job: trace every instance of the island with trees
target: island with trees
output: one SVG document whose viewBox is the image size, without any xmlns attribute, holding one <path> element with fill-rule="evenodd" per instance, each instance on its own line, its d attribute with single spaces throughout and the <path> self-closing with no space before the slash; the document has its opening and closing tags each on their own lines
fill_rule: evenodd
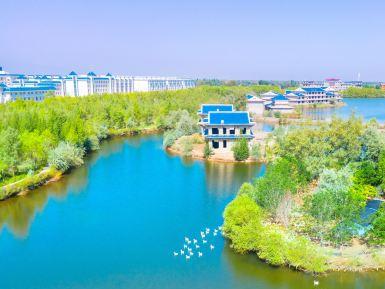
<svg viewBox="0 0 385 289">
<path fill-rule="evenodd" d="M 275 132 L 275 140 L 269 159 L 266 174 L 252 183 L 246 183 L 240 189 L 236 197 L 224 210 L 224 235 L 230 240 L 232 249 L 240 253 L 255 253 L 258 257 L 275 266 L 289 266 L 296 269 L 317 273 L 336 270 L 352 271 L 385 269 L 385 205 L 381 202 L 385 186 L 385 135 L 375 121 L 364 124 L 361 119 L 352 116 L 347 120 L 335 118 L 329 123 L 325 123 L 318 126 L 299 126 Z M 374 213 L 366 213 L 367 205 L 372 202 L 378 205 Z"/>
</svg>

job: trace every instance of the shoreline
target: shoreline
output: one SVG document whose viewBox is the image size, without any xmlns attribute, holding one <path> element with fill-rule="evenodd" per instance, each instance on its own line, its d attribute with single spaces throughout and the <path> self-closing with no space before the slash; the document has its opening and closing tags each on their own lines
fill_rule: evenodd
<svg viewBox="0 0 385 289">
<path fill-rule="evenodd" d="M 0 202 L 4 201 L 10 198 L 27 195 L 31 191 L 38 188 L 50 183 L 58 181 L 62 178 L 63 175 L 71 173 L 71 168 L 66 172 L 62 172 L 51 167 L 45 167 L 35 174 L 31 176 L 28 176 L 17 181 L 12 183 L 6 184 L 0 187 Z M 152 128 L 146 128 L 141 130 L 122 130 L 112 131 L 104 141 L 109 141 L 109 139 L 120 137 L 140 135 L 145 135 L 156 134 L 162 131 L 160 129 Z M 92 151 L 87 153 L 84 157 L 86 157 L 93 152 Z"/>
<path fill-rule="evenodd" d="M 346 246 L 335 247 L 330 245 L 328 246 L 321 246 L 318 242 L 310 241 L 312 245 L 317 247 L 325 253 L 324 255 L 326 259 L 326 267 L 325 271 L 319 272 L 312 272 L 289 263 L 283 265 L 277 266 L 270 263 L 265 259 L 259 257 L 257 251 L 251 250 L 244 254 L 252 255 L 268 265 L 274 267 L 288 268 L 299 272 L 317 274 L 325 274 L 338 272 L 342 272 L 349 273 L 347 272 L 358 273 L 380 271 L 385 272 L 385 246 L 378 246 L 370 247 L 365 244 L 359 243 Z M 299 237 L 303 237 L 304 235 L 289 232 Z M 223 237 L 232 243 L 232 239 L 227 236 Z M 231 249 L 237 254 L 242 254 L 232 248 Z"/>
<path fill-rule="evenodd" d="M 244 161 L 239 161 L 222 158 L 218 157 L 219 158 L 215 158 L 209 157 L 211 158 L 206 158 L 200 155 L 194 154 L 193 154 L 189 156 L 183 156 L 183 153 L 179 150 L 175 148 L 169 147 L 168 147 L 164 150 L 171 154 L 175 156 L 178 156 L 184 158 L 188 158 L 194 160 L 198 160 L 216 163 L 231 163 L 250 164 L 267 163 L 264 161 L 258 160 L 254 159 L 256 160 L 250 158 Z"/>
</svg>

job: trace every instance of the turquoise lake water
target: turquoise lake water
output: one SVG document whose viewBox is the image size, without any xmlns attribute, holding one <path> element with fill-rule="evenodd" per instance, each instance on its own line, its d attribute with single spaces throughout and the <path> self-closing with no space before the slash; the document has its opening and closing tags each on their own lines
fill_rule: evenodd
<svg viewBox="0 0 385 289">
<path fill-rule="evenodd" d="M 0 289 L 35 289 L 88 288 L 93 289 L 130 288 L 134 289 L 171 288 L 195 289 L 202 288 L 241 288 L 292 289 L 313 288 L 313 276 L 285 268 L 273 268 L 261 262 L 253 255 L 239 255 L 234 253 L 223 238 L 219 236 L 206 238 L 216 247 L 213 251 L 201 244 L 202 257 L 198 258 L 194 255 L 191 260 L 173 256 L 173 251 L 181 249 L 185 236 L 199 238 L 199 232 L 207 227 L 212 228 L 222 224 L 222 210 L 233 198 L 241 183 L 255 178 L 263 173 L 264 168 L 255 165 L 233 164 L 215 164 L 198 161 L 186 161 L 176 156 L 168 155 L 162 148 L 162 136 L 147 136 L 113 140 L 103 144 L 101 150 L 90 157 L 85 166 L 75 170 L 58 182 L 47 185 L 24 196 L 11 199 L 0 203 L 0 269 Z M 320 289 L 343 288 L 370 289 L 385 288 L 385 272 L 367 273 L 335 273 L 320 277 Z"/>
<path fill-rule="evenodd" d="M 344 98 L 343 102 L 347 105 L 335 108 L 308 108 L 304 110 L 304 115 L 314 120 L 321 120 L 330 119 L 334 115 L 346 118 L 350 116 L 353 113 L 361 117 L 366 121 L 375 118 L 378 122 L 385 123 L 385 98 L 375 98 L 371 99 L 359 98 Z"/>
<path fill-rule="evenodd" d="M 200 244 L 201 258 L 196 257 L 198 249 L 194 250 L 194 256 L 188 261 L 183 257 L 174 257 L 173 252 L 181 249 L 185 236 L 199 238 L 199 232 L 207 227 L 212 228 L 222 224 L 222 210 L 231 200 L 241 184 L 263 174 L 264 168 L 255 165 L 233 164 L 215 164 L 198 161 L 184 160 L 179 157 L 169 155 L 161 148 L 162 136 L 149 136 L 109 141 L 103 144 L 101 150 L 90 157 L 85 166 L 75 170 L 60 181 L 41 188 L 25 196 L 11 199 L 0 203 L 0 266 L 1 270 L 0 289 L 35 288 L 268 288 L 309 288 L 313 286 L 313 276 L 283 268 L 273 268 L 261 262 L 253 255 L 241 256 L 232 252 L 225 240 L 219 235 L 207 239 L 216 248 L 212 251 L 206 245 Z M 347 117 L 353 112 L 367 120 L 374 118 L 385 123 L 385 99 L 345 99 L 346 106 L 332 109 L 306 109 L 305 114 L 314 119 L 327 119 L 334 115 Z M 334 273 L 320 278 L 320 288 L 384 288 L 385 273 Z M 272 127 L 264 125 L 261 129 L 269 131 Z"/>
</svg>

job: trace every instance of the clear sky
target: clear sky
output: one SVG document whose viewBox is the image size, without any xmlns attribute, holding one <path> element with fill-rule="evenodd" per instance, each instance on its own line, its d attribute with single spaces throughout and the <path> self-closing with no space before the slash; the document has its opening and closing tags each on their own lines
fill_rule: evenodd
<svg viewBox="0 0 385 289">
<path fill-rule="evenodd" d="M 173 0 L 156 1 L 152 0 L 131 1 L 117 0 L 90 1 L 72 0 L 19 0 L 15 1 L 2 1 L 0 12 L 1 18 L 0 63 L 6 71 L 25 73 L 68 73 L 72 70 L 81 73 L 92 70 L 98 73 L 110 72 L 115 74 L 181 76 L 198 78 L 245 79 L 294 79 L 299 80 L 322 79 L 326 77 L 339 77 L 346 80 L 356 80 L 359 72 L 362 80 L 385 80 L 385 1 L 306 0 L 278 1 L 239 0 L 235 1 Z"/>
</svg>

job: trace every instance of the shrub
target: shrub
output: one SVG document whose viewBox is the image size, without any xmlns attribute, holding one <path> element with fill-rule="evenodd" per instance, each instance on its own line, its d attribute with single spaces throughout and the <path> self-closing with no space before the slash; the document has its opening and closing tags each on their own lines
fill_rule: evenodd
<svg viewBox="0 0 385 289">
<path fill-rule="evenodd" d="M 191 138 L 187 137 L 182 137 L 180 141 L 180 144 L 182 148 L 182 152 L 183 156 L 191 156 L 191 154 L 193 147 L 193 140 Z"/>
<path fill-rule="evenodd" d="M 226 208 L 224 212 L 224 222 L 223 229 L 224 235 L 232 241 L 231 247 L 240 253 L 245 253 L 254 249 L 256 243 L 259 238 L 260 230 L 262 227 L 262 220 L 263 214 L 262 210 L 250 197 L 245 194 L 243 194 L 236 197 Z"/>
<path fill-rule="evenodd" d="M 234 157 L 235 160 L 239 161 L 243 161 L 249 158 L 249 150 L 248 141 L 244 138 L 239 139 L 241 140 L 236 141 L 232 148 Z"/>
<path fill-rule="evenodd" d="M 171 147 L 175 142 L 178 138 L 178 137 L 175 131 L 166 131 L 163 136 L 163 147 L 168 148 L 166 147 Z"/>
<path fill-rule="evenodd" d="M 205 143 L 204 152 L 204 156 L 205 158 L 209 158 L 212 154 L 213 156 L 213 151 L 210 147 L 209 143 L 207 142 Z"/>
<path fill-rule="evenodd" d="M 50 152 L 49 157 L 49 164 L 55 168 L 59 170 L 64 172 L 73 167 L 79 166 L 83 164 L 83 160 L 84 150 L 74 145 L 67 142 L 60 142 L 56 148 Z"/>
</svg>

